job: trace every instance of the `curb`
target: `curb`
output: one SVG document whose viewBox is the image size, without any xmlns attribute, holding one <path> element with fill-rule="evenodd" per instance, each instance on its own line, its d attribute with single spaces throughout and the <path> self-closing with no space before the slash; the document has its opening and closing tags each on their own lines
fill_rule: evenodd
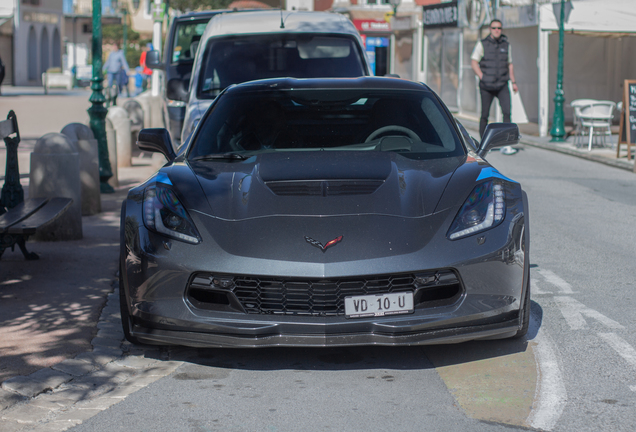
<svg viewBox="0 0 636 432">
<path fill-rule="evenodd" d="M 521 144 L 527 145 L 577 157 L 588 160 L 601 163 L 610 166 L 634 172 L 634 164 L 626 160 L 620 159 L 612 159 L 587 152 L 580 151 L 569 148 L 561 144 L 549 144 L 532 140 L 523 137 L 520 141 Z"/>
</svg>

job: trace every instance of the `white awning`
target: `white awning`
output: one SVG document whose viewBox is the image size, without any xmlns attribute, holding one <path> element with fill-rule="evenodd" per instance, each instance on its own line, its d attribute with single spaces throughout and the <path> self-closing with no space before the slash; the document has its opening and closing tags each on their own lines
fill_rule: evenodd
<svg viewBox="0 0 636 432">
<path fill-rule="evenodd" d="M 613 37 L 632 36 L 636 35 L 636 9 L 634 0 L 585 0 L 585 1 L 572 1 L 573 8 L 568 19 L 564 26 L 565 32 L 600 37 Z M 545 4 L 540 7 L 540 29 L 546 31 L 559 31 L 552 4 Z"/>
</svg>

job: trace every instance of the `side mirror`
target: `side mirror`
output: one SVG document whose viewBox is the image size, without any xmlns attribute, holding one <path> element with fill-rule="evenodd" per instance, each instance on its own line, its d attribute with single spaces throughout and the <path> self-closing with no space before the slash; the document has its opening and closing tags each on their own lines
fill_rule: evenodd
<svg viewBox="0 0 636 432">
<path fill-rule="evenodd" d="M 167 99 L 185 102 L 187 103 L 189 98 L 188 90 L 189 84 L 189 79 L 183 79 L 173 78 L 168 81 L 166 87 L 166 95 Z"/>
<path fill-rule="evenodd" d="M 151 69 L 155 69 L 159 70 L 163 69 L 163 64 L 161 60 L 161 53 L 156 50 L 152 50 L 147 52 L 146 57 L 146 65 Z"/>
<path fill-rule="evenodd" d="M 506 146 L 517 144 L 521 138 L 517 124 L 513 123 L 492 123 L 487 125 L 483 135 L 482 140 L 477 152 L 479 156 L 484 157 L 491 149 Z"/>
<path fill-rule="evenodd" d="M 164 128 L 149 128 L 140 130 L 137 140 L 137 146 L 142 150 L 152 152 L 157 152 L 161 153 L 170 161 L 174 160 L 176 157 L 168 130 Z"/>
</svg>

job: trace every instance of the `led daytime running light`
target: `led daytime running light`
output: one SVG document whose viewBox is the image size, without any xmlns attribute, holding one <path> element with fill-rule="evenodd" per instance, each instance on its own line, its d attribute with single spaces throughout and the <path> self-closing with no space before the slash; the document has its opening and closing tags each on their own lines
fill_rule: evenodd
<svg viewBox="0 0 636 432">
<path fill-rule="evenodd" d="M 196 244 L 200 243 L 200 238 L 192 221 L 184 208 L 172 190 L 159 184 L 155 184 L 146 190 L 144 196 L 143 211 L 144 223 L 149 230 L 189 243 Z M 168 220 L 170 226 L 166 226 L 163 220 Z"/>
<path fill-rule="evenodd" d="M 452 225 L 449 239 L 454 240 L 488 229 L 497 225 L 503 221 L 505 214 L 505 195 L 503 185 L 498 182 L 491 182 L 477 186 L 466 201 L 463 206 Z M 461 217 L 468 211 L 474 211 L 482 201 L 488 201 L 485 215 L 479 224 L 467 227 L 461 225 Z M 491 197 L 488 192 L 492 193 Z"/>
</svg>

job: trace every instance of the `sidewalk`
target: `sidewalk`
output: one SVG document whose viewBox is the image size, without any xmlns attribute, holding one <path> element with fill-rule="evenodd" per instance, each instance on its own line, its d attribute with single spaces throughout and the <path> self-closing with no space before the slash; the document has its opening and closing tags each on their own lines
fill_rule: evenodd
<svg viewBox="0 0 636 432">
<path fill-rule="evenodd" d="M 17 247 L 15 251 L 6 249 L 0 260 L 0 383 L 17 376 L 26 376 L 93 350 L 92 342 L 98 331 L 97 324 L 116 278 L 119 249 L 119 232 L 121 203 L 130 188 L 144 181 L 156 171 L 162 162 L 155 156 L 137 151 L 133 155 L 133 167 L 119 169 L 119 186 L 113 194 L 101 194 L 102 213 L 82 217 L 83 239 L 75 241 L 53 242 L 28 242 L 26 248 L 41 255 L 37 261 L 26 261 Z M 18 95 L 8 96 L 3 86 L 3 94 L 0 98 L 0 115 L 4 119 L 11 108 L 16 112 L 22 140 L 18 148 L 21 180 L 26 198 L 28 194 L 30 152 L 38 138 L 47 133 L 58 132 L 67 124 L 73 122 L 86 123 L 89 92 L 81 90 L 59 94 L 39 95 L 22 92 Z M 0 389 L 0 411 L 22 399 L 3 385 Z M 6 146 L 0 140 L 0 179 L 4 178 L 6 163 Z"/>
</svg>

